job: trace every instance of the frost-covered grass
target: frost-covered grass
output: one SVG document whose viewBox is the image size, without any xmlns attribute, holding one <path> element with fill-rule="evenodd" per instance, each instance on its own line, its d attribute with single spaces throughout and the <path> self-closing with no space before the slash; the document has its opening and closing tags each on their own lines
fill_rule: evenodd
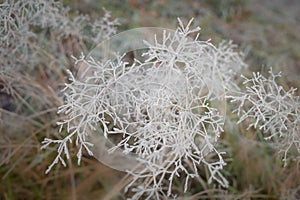
<svg viewBox="0 0 300 200">
<path fill-rule="evenodd" d="M 165 199 L 177 196 L 184 199 L 215 198 L 225 199 L 266 198 L 297 199 L 296 195 L 299 190 L 299 98 L 296 91 L 278 82 L 279 75 L 271 71 L 267 74 L 254 73 L 240 79 L 239 74 L 246 73 L 243 58 L 232 43 L 223 43 L 217 45 L 200 37 L 193 39 L 187 39 L 187 35 L 196 35 L 198 29 L 181 22 L 175 34 L 167 35 L 162 43 L 149 44 L 149 51 L 144 55 L 147 59 L 143 62 L 137 60 L 131 65 L 126 64 L 119 55 L 115 61 L 101 63 L 80 55 L 96 41 L 115 33 L 117 21 L 111 19 L 108 13 L 98 21 L 84 15 L 70 14 L 59 2 L 39 1 L 18 1 L 14 4 L 9 0 L 1 4 L 1 67 L 0 76 L 3 93 L 12 105 L 9 110 L 1 109 L 1 172 L 4 184 L 0 187 L 4 199 L 34 198 L 68 198 L 71 190 L 71 198 L 102 198 L 110 199 L 117 195 L 118 199 L 133 198 Z M 98 127 L 102 128 L 106 137 L 118 135 L 122 136 L 117 145 L 127 152 L 135 152 L 145 168 L 141 171 L 132 171 L 118 182 L 122 174 L 113 171 L 100 165 L 87 154 L 91 144 L 84 139 L 90 130 Z M 95 73 L 82 80 L 73 75 L 83 63 Z M 228 97 L 227 117 L 212 105 L 212 101 L 221 101 L 223 97 Z M 53 160 L 56 167 L 45 176 L 44 172 Z M 67 82 L 64 99 L 60 91 L 64 82 Z M 39 151 L 44 136 L 48 138 L 43 141 L 47 151 Z M 63 125 L 59 135 L 56 121 Z M 59 162 L 67 164 L 68 168 L 60 168 Z M 73 162 L 81 162 L 81 167 L 73 166 Z M 74 64 L 71 55 L 77 57 Z M 57 106 L 61 115 L 56 115 Z M 71 70 L 69 74 L 65 73 L 67 69 Z M 72 160 L 77 156 L 78 160 Z"/>
</svg>

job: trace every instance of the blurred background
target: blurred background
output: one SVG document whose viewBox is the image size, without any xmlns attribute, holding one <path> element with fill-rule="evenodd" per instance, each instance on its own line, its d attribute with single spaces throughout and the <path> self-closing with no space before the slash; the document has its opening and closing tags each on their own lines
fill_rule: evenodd
<svg viewBox="0 0 300 200">
<path fill-rule="evenodd" d="M 70 15 L 86 14 L 95 19 L 103 16 L 103 8 L 111 12 L 111 16 L 119 20 L 118 32 L 138 27 L 148 27 L 152 26 L 176 29 L 178 16 L 184 23 L 194 17 L 194 26 L 199 25 L 201 29 L 200 39 L 204 40 L 211 39 L 213 44 L 217 44 L 223 40 L 232 40 L 245 55 L 245 62 L 249 65 L 245 74 L 258 71 L 264 74 L 272 67 L 274 72 L 282 71 L 283 76 L 280 81 L 284 88 L 295 87 L 300 87 L 300 0 L 274 0 L 270 1 L 254 0 L 188 0 L 182 1 L 160 0 L 155 1 L 147 0 L 108 1 L 100 0 L 62 0 L 63 5 L 70 7 Z M 1 180 L 0 189 L 0 199 L 79 199 L 123 199 L 127 196 L 121 192 L 128 179 L 125 173 L 116 171 L 105 166 L 89 156 L 84 156 L 81 166 L 77 166 L 75 146 L 71 152 L 75 158 L 69 161 L 67 169 L 59 165 L 47 176 L 44 172 L 55 156 L 55 148 L 50 151 L 39 150 L 44 137 L 58 136 L 58 128 L 55 124 L 59 117 L 56 113 L 56 107 L 61 103 L 58 97 L 63 84 L 67 79 L 64 67 L 53 70 L 54 76 L 48 76 L 42 64 L 28 79 L 24 80 L 24 84 L 28 84 L 28 93 L 37 89 L 40 98 L 44 98 L 48 107 L 42 111 L 33 113 L 27 110 L 39 110 L 40 106 L 35 103 L 34 98 L 22 103 L 27 108 L 23 110 L 14 97 L 4 93 L 0 94 L 1 115 L 0 126 L 0 176 Z M 227 152 L 227 160 L 228 164 L 225 170 L 225 174 L 231 185 L 227 190 L 205 183 L 207 176 L 204 169 L 202 177 L 205 182 L 194 182 L 189 192 L 185 194 L 179 189 L 179 193 L 186 196 L 182 199 L 300 199 L 300 161 L 290 163 L 285 169 L 272 150 L 262 143 L 249 142 L 260 134 L 254 130 L 246 131 L 241 127 L 228 127 L 230 133 L 224 133 L 223 149 Z M 48 90 L 47 84 L 55 90 Z"/>
</svg>

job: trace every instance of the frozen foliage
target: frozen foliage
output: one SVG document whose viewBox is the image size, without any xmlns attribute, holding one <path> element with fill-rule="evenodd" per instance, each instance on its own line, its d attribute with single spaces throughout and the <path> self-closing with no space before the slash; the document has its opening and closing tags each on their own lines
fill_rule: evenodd
<svg viewBox="0 0 300 200">
<path fill-rule="evenodd" d="M 88 16 L 76 14 L 73 18 L 69 11 L 69 9 L 63 6 L 61 2 L 53 0 L 5 0 L 0 2 L 0 93 L 2 98 L 7 95 L 13 99 L 12 104 L 17 105 L 15 109 L 11 113 L 15 120 L 10 120 L 10 110 L 1 105 L 0 112 L 0 126 L 4 131 L 0 131 L 0 139 L 2 143 L 4 142 L 8 143 L 13 136 L 11 129 L 5 130 L 6 126 L 12 124 L 17 119 L 18 123 L 14 123 L 13 127 L 19 132 L 21 130 L 24 137 L 29 137 L 24 132 L 30 132 L 28 127 L 40 129 L 40 123 L 42 127 L 41 115 L 36 113 L 52 114 L 50 110 L 55 110 L 60 100 L 53 94 L 64 80 L 62 67 L 69 66 L 68 60 L 71 55 L 85 50 L 88 46 L 92 46 L 98 44 L 99 40 L 105 39 L 111 34 L 116 33 L 117 20 L 112 20 L 109 12 L 105 10 L 105 16 L 94 21 Z M 10 157 L 11 150 L 9 144 L 1 149 L 0 161 Z M 16 113 L 21 118 L 31 119 L 26 121 L 27 125 L 24 129 L 18 117 L 15 119 Z M 38 123 L 31 124 L 32 119 L 38 118 Z M 1 103 L 6 102 L 0 99 Z M 7 110 L 4 113 L 2 108 Z M 22 126 L 23 130 L 18 128 Z M 55 80 L 54 83 L 49 81 Z"/>
<path fill-rule="evenodd" d="M 7 93 L 12 87 L 19 88 L 13 84 L 18 82 L 17 78 L 21 78 L 23 69 L 30 70 L 34 69 L 37 65 L 50 64 L 49 69 L 53 65 L 64 66 L 70 54 L 75 54 L 76 50 L 80 52 L 88 46 L 94 45 L 102 39 L 106 39 L 110 35 L 116 32 L 117 20 L 112 20 L 109 12 L 105 11 L 105 17 L 92 21 L 89 16 L 81 15 L 77 15 L 72 18 L 67 16 L 69 9 L 64 7 L 61 2 L 50 0 L 21 0 L 17 1 L 11 0 L 5 0 L 0 5 L 0 53 L 1 57 L 0 62 L 0 83 L 2 88 L 7 89 Z M 62 43 L 68 43 L 63 46 Z"/>
<path fill-rule="evenodd" d="M 64 89 L 65 101 L 58 112 L 67 116 L 59 123 L 64 139 L 44 139 L 42 149 L 52 145 L 57 147 L 57 155 L 47 170 L 46 174 L 59 162 L 66 166 L 65 159 L 70 159 L 69 146 L 73 141 L 78 147 L 77 157 L 79 165 L 84 151 L 92 155 L 91 149 L 94 144 L 89 139 L 90 134 L 103 134 L 107 139 L 119 137 L 110 153 L 119 148 L 126 154 L 134 154 L 141 165 L 127 172 L 132 175 L 132 182 L 125 187 L 132 199 L 156 199 L 177 197 L 172 189 L 177 177 L 184 181 L 184 191 L 187 191 L 191 179 L 197 177 L 201 166 L 205 166 L 209 173 L 208 183 L 215 182 L 224 187 L 228 187 L 228 182 L 222 174 L 222 169 L 226 164 L 222 157 L 224 153 L 217 148 L 218 141 L 225 118 L 222 108 L 224 96 L 230 97 L 232 103 L 238 105 L 235 111 L 240 117 L 237 123 L 246 122 L 249 127 L 258 128 L 265 135 L 265 139 L 281 152 L 286 163 L 290 156 L 289 152 L 295 150 L 300 154 L 300 97 L 294 95 L 295 89 L 285 90 L 275 82 L 278 76 L 271 71 L 269 79 L 255 72 L 252 78 L 244 78 L 245 90 L 239 90 L 235 78 L 246 65 L 242 59 L 242 54 L 235 50 L 236 46 L 229 42 L 223 42 L 216 47 L 209 41 L 198 41 L 198 34 L 195 39 L 188 38 L 198 33 L 199 28 L 191 29 L 191 20 L 186 27 L 179 19 L 179 27 L 173 34 L 165 32 L 163 38 L 155 38 L 155 43 L 146 43 L 149 49 L 143 55 L 143 60 L 134 60 L 133 64 L 125 63 L 126 55 L 116 55 L 114 60 L 95 60 L 82 54 L 79 58 L 74 58 L 76 67 L 83 69 L 80 77 L 76 77 L 69 70 L 69 82 Z M 10 93 L 14 97 L 14 91 L 18 91 L 19 98 L 26 100 L 35 95 L 39 99 L 32 104 L 40 108 L 48 97 L 47 94 L 39 95 L 43 86 L 30 84 L 31 78 L 28 74 L 42 68 L 46 73 L 53 75 L 52 70 L 68 65 L 69 57 L 92 46 L 116 33 L 117 20 L 112 20 L 109 12 L 105 11 L 104 18 L 93 20 L 88 15 L 77 15 L 69 17 L 69 9 L 62 6 L 60 2 L 52 0 L 3 0 L 0 5 L 0 92 Z M 12 150 L 7 148 L 0 157 L 2 161 Z M 9 143 L 9 138 L 1 134 L 0 140 Z M 227 93 L 238 90 L 237 95 Z M 50 100 L 52 107 L 57 105 Z"/>
<path fill-rule="evenodd" d="M 21 47 L 24 52 L 24 46 L 30 45 L 28 39 L 37 37 L 35 32 L 31 29 L 34 27 L 47 28 L 58 31 L 60 36 L 66 36 L 75 35 L 80 38 L 91 40 L 98 43 L 101 39 L 108 38 L 109 35 L 114 34 L 116 30 L 115 27 L 118 23 L 117 20 L 110 20 L 111 16 L 109 12 L 105 11 L 106 12 L 104 17 L 98 20 L 92 22 L 89 16 L 85 15 L 78 15 L 73 18 L 67 16 L 69 9 L 62 6 L 61 2 L 52 0 L 48 1 L 44 0 L 32 0 L 28 1 L 26 0 L 12 1 L 7 0 L 0 5 L 1 21 L 2 26 L 0 27 L 1 39 L 1 44 L 5 45 L 9 45 L 15 50 Z"/>
<path fill-rule="evenodd" d="M 300 110 L 300 106 L 299 97 L 294 95 L 296 89 L 292 88 L 287 91 L 281 86 L 276 83 L 276 78 L 280 77 L 280 74 L 274 74 L 270 69 L 270 77 L 266 78 L 259 73 L 253 73 L 253 77 L 247 78 L 243 76 L 244 80 L 243 84 L 247 87 L 245 91 L 240 91 L 239 95 L 232 97 L 232 102 L 238 102 L 238 108 L 233 112 L 237 112 L 241 116 L 238 122 L 239 123 L 248 119 L 252 120 L 248 127 L 260 128 L 263 132 L 266 140 L 270 140 L 273 142 L 273 146 L 278 148 L 283 154 L 283 159 L 286 163 L 288 152 L 292 147 L 294 145 L 300 154 L 300 122 L 299 118 Z"/>
<path fill-rule="evenodd" d="M 185 27 L 179 19 L 179 28 L 172 34 L 165 32 L 162 40 L 155 38 L 155 44 L 148 44 L 148 51 L 143 54 L 145 61 L 137 60 L 131 65 L 123 61 L 123 56 L 116 55 L 115 60 L 102 61 L 96 61 L 92 58 L 87 58 L 83 55 L 75 61 L 76 66 L 85 66 L 83 79 L 76 79 L 70 72 L 70 83 L 65 86 L 65 104 L 59 108 L 59 113 L 65 113 L 69 117 L 62 122 L 58 122 L 61 126 L 66 125 L 68 134 L 64 139 L 58 140 L 47 139 L 43 140 L 44 148 L 52 143 L 59 143 L 58 156 L 49 167 L 47 173 L 59 161 L 65 165 L 64 154 L 68 160 L 69 156 L 67 143 L 76 138 L 76 145 L 80 145 L 77 156 L 80 163 L 83 148 L 92 155 L 90 148 L 92 144 L 87 140 L 89 134 L 93 134 L 100 126 L 106 138 L 112 135 L 119 135 L 122 139 L 115 146 L 124 149 L 124 153 L 135 153 L 138 159 L 143 167 L 129 171 L 133 176 L 133 181 L 125 188 L 135 192 L 131 199 L 146 198 L 158 198 L 172 195 L 172 183 L 175 177 L 181 176 L 185 177 L 185 183 L 184 190 L 187 191 L 189 179 L 198 176 L 198 169 L 200 165 L 206 165 L 210 173 L 209 182 L 215 181 L 226 188 L 228 184 L 221 171 L 225 164 L 222 156 L 223 152 L 219 152 L 216 147 L 216 143 L 221 132 L 224 120 L 223 114 L 212 105 L 223 100 L 225 88 L 230 86 L 236 72 L 245 66 L 241 59 L 241 55 L 233 50 L 234 46 L 230 42 L 227 46 L 224 42 L 218 48 L 208 41 L 198 41 L 197 37 L 193 40 L 188 37 L 191 33 L 199 32 L 199 28 L 190 29 L 191 21 Z M 207 159 L 208 155 L 215 155 L 213 159 Z"/>
<path fill-rule="evenodd" d="M 32 0 L 28 1 L 24 0 L 17 1 L 11 0 L 5 0 L 0 6 L 0 13 L 1 20 L 0 33 L 1 37 L 0 42 L 3 50 L 10 50 L 8 51 L 14 54 L 17 54 L 18 58 L 27 59 L 34 55 L 33 51 L 34 51 L 33 47 L 34 41 L 36 41 L 39 35 L 33 29 L 39 27 L 44 29 L 46 28 L 59 29 L 63 30 L 63 27 L 67 24 L 68 18 L 64 16 L 68 11 L 62 6 L 60 2 L 52 1 L 46 1 Z"/>
</svg>

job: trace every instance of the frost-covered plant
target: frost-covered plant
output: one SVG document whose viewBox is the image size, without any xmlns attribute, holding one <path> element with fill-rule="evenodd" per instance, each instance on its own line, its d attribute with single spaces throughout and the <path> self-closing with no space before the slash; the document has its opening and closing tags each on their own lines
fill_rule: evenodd
<svg viewBox="0 0 300 200">
<path fill-rule="evenodd" d="M 77 155 L 79 164 L 81 159 L 83 148 L 92 156 L 91 146 L 93 145 L 88 139 L 89 134 L 95 134 L 96 130 L 100 128 L 107 139 L 112 135 L 120 135 L 121 139 L 111 151 L 117 148 L 123 149 L 125 154 L 130 153 L 135 153 L 142 167 L 129 171 L 133 176 L 133 181 L 125 188 L 135 192 L 131 199 L 146 198 L 157 198 L 173 195 L 172 188 L 172 183 L 176 176 L 185 176 L 185 191 L 187 191 L 189 179 L 198 176 L 198 169 L 200 165 L 206 166 L 211 174 L 208 182 L 214 180 L 226 188 L 229 184 L 220 171 L 226 164 L 222 157 L 223 152 L 219 152 L 216 145 L 219 136 L 223 129 L 224 115 L 214 105 L 214 101 L 222 101 L 225 89 L 233 82 L 234 71 L 238 71 L 246 65 L 241 60 L 241 55 L 233 50 L 234 46 L 230 42 L 227 46 L 224 42 L 218 48 L 208 41 L 191 40 L 188 36 L 192 33 L 198 32 L 200 28 L 190 29 L 191 21 L 185 27 L 179 19 L 179 27 L 173 34 L 166 32 L 161 40 L 155 38 L 154 44 L 147 43 L 148 49 L 143 55 L 144 61 L 137 60 L 131 65 L 123 61 L 123 56 L 116 55 L 115 60 L 97 61 L 90 57 L 86 59 L 83 55 L 74 62 L 80 66 L 84 66 L 83 74 L 77 80 L 70 72 L 70 82 L 64 90 L 65 94 L 65 104 L 59 108 L 59 113 L 64 113 L 69 117 L 58 124 L 62 127 L 66 125 L 68 134 L 64 139 L 56 140 L 46 138 L 43 142 L 44 148 L 53 143 L 59 144 L 58 154 L 54 161 L 47 170 L 47 174 L 54 165 L 60 162 L 65 166 L 64 155 L 69 158 L 68 144 L 76 137 L 76 143 L 79 147 Z M 208 159 L 208 155 L 216 155 L 214 159 Z"/>
<path fill-rule="evenodd" d="M 49 1 L 29 0 L 31 1 L 21 0 L 17 1 L 11 0 L 5 0 L 0 6 L 0 16 L 1 20 L 0 33 L 1 37 L 0 41 L 1 45 L 1 50 L 6 52 L 6 54 L 11 53 L 17 58 L 24 60 L 29 59 L 36 61 L 35 57 L 36 57 L 34 46 L 40 34 L 36 31 L 38 27 L 44 29 L 48 28 L 52 30 L 57 29 L 65 30 L 62 28 L 68 24 L 69 19 L 65 16 L 68 10 L 62 6 L 61 2 L 53 1 Z"/>
<path fill-rule="evenodd" d="M 63 6 L 61 2 L 54 0 L 4 0 L 0 2 L 0 147 L 0 167 L 5 163 L 10 163 L 17 161 L 11 167 L 7 174 L 21 161 L 28 152 L 21 149 L 16 145 L 9 145 L 14 143 L 18 144 L 24 139 L 23 144 L 27 143 L 33 144 L 32 133 L 36 136 L 41 132 L 51 133 L 51 128 L 48 126 L 55 121 L 57 116 L 55 112 L 58 105 L 62 104 L 58 97 L 60 88 L 65 80 L 63 68 L 71 66 L 70 55 L 77 55 L 89 47 L 98 44 L 99 40 L 104 39 L 116 31 L 117 20 L 111 19 L 110 13 L 105 10 L 105 16 L 96 20 L 92 20 L 89 16 L 81 15 L 78 13 L 73 14 L 69 13 L 69 9 Z M 49 132 L 44 129 L 49 128 Z"/>
<path fill-rule="evenodd" d="M 69 56 L 76 53 L 84 50 L 88 46 L 95 45 L 100 39 L 105 39 L 110 35 L 116 32 L 117 20 L 112 20 L 109 12 L 105 11 L 105 17 L 92 21 L 89 16 L 83 15 L 77 15 L 72 18 L 68 16 L 69 9 L 63 6 L 61 2 L 52 0 L 5 0 L 0 5 L 0 53 L 1 57 L 0 62 L 0 86 L 9 92 L 13 87 L 18 89 L 14 84 L 18 83 L 18 78 L 24 76 L 22 72 L 25 68 L 28 72 L 38 66 L 51 64 L 46 67 L 50 71 L 53 65 L 61 67 L 65 66 Z M 69 43 L 64 45 L 61 43 Z"/>
<path fill-rule="evenodd" d="M 283 160 L 286 165 L 288 151 L 292 148 L 293 144 L 300 154 L 300 122 L 299 118 L 300 110 L 300 104 L 299 97 L 294 95 L 296 89 L 292 88 L 287 91 L 281 86 L 276 83 L 276 79 L 282 75 L 280 74 L 273 74 L 272 69 L 269 71 L 270 77 L 268 78 L 264 77 L 261 73 L 253 73 L 253 77 L 249 78 L 242 76 L 244 80 L 243 84 L 247 87 L 244 91 L 241 90 L 237 96 L 232 96 L 231 102 L 238 102 L 238 107 L 234 111 L 241 115 L 238 123 L 247 120 L 251 120 L 248 128 L 252 127 L 261 129 L 265 135 L 265 139 L 273 142 L 272 146 L 278 148 L 279 152 L 283 152 Z"/>
<path fill-rule="evenodd" d="M 15 1 L 11 0 L 7 0 L 0 4 L 1 18 L 1 25 L 0 29 L 1 39 L 1 44 L 5 45 L 9 45 L 16 50 L 21 47 L 23 54 L 24 49 L 22 47 L 29 45 L 28 39 L 37 37 L 37 33 L 33 29 L 34 27 L 47 28 L 57 31 L 59 36 L 70 36 L 72 35 L 92 41 L 97 42 L 102 39 L 105 39 L 116 32 L 115 26 L 118 25 L 118 20 L 111 20 L 110 12 L 106 11 L 104 17 L 94 21 L 92 21 L 88 15 L 77 15 L 72 18 L 68 17 L 69 8 L 63 6 L 61 2 L 52 0 L 48 1 L 42 0 L 29 0 L 31 1 L 23 0 Z"/>
<path fill-rule="evenodd" d="M 92 156 L 92 142 L 90 136 L 96 134 L 102 134 L 108 139 L 119 136 L 116 146 L 109 151 L 111 152 L 121 148 L 125 154 L 135 154 L 140 166 L 127 172 L 132 175 L 132 182 L 126 186 L 125 190 L 132 194 L 131 199 L 155 199 L 175 197 L 177 193 L 172 190 L 173 184 L 179 175 L 184 181 L 184 191 L 188 190 L 190 180 L 198 176 L 201 164 L 207 168 L 210 176 L 208 182 L 214 181 L 226 188 L 229 183 L 222 174 L 222 169 L 226 164 L 222 157 L 224 153 L 218 149 L 217 144 L 224 121 L 224 112 L 217 106 L 230 91 L 237 88 L 235 77 L 246 66 L 242 59 L 242 54 L 235 50 L 236 46 L 229 42 L 223 42 L 216 47 L 209 41 L 199 41 L 198 36 L 193 40 L 188 36 L 198 32 L 200 28 L 190 29 L 191 22 L 185 27 L 179 19 L 179 28 L 173 33 L 165 32 L 164 37 L 156 40 L 154 44 L 146 42 L 148 49 L 141 60 L 136 60 L 131 64 L 126 63 L 123 55 L 116 55 L 114 60 L 97 60 L 83 55 L 75 60 L 75 67 L 87 69 L 78 77 L 69 72 L 70 81 L 64 89 L 65 101 L 59 108 L 59 113 L 67 115 L 65 120 L 58 123 L 62 129 L 66 127 L 65 137 L 61 139 L 44 139 L 42 148 L 56 144 L 58 154 L 46 172 L 48 172 L 59 162 L 66 166 L 65 157 L 70 160 L 69 144 L 75 140 L 78 150 L 77 156 L 79 165 L 84 149 Z M 88 15 L 68 15 L 69 9 L 64 7 L 60 2 L 53 0 L 4 0 L 0 5 L 0 90 L 22 99 L 30 111 L 34 112 L 39 109 L 44 109 L 56 107 L 44 86 L 37 84 L 28 74 L 40 69 L 53 76 L 52 70 L 66 66 L 70 55 L 83 51 L 116 32 L 117 20 L 111 20 L 110 13 L 106 11 L 103 18 L 92 20 Z M 271 144 L 283 153 L 284 161 L 290 158 L 288 154 L 294 146 L 300 154 L 300 117 L 299 112 L 300 108 L 299 97 L 294 96 L 295 88 L 287 91 L 276 83 L 276 78 L 280 76 L 270 72 L 271 78 L 267 78 L 255 72 L 252 78 L 244 78 L 245 90 L 240 90 L 237 96 L 229 96 L 233 103 L 239 103 L 236 111 L 241 117 L 238 122 L 250 121 L 249 127 L 259 128 Z M 40 99 L 32 104 L 36 107 L 30 109 L 26 100 L 32 100 L 33 96 Z M 10 154 L 11 148 L 1 152 L 1 161 Z M 10 143 L 10 137 L 1 133 L 0 141 Z M 14 90 L 21 94 L 15 95 Z M 44 107 L 45 102 L 50 103 Z"/>
</svg>

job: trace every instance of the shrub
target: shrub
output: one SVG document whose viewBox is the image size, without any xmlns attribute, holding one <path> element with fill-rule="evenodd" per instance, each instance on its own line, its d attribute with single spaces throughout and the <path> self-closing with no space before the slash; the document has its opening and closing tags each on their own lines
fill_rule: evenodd
<svg viewBox="0 0 300 200">
<path fill-rule="evenodd" d="M 194 40 L 188 36 L 199 31 L 199 28 L 191 29 L 192 19 L 186 27 L 179 19 L 179 26 L 174 33 L 165 32 L 160 42 L 156 37 L 153 44 L 146 42 L 148 49 L 143 55 L 143 60 L 135 60 L 130 64 L 124 61 L 126 55 L 117 55 L 111 60 L 96 60 L 92 57 L 81 56 L 75 59 L 75 66 L 84 66 L 84 72 L 78 79 L 70 72 L 70 83 L 66 84 L 64 91 L 65 95 L 65 103 L 59 109 L 59 113 L 65 113 L 68 117 L 63 121 L 58 123 L 61 127 L 66 126 L 68 134 L 65 138 L 58 140 L 44 139 L 42 149 L 53 143 L 59 144 L 58 155 L 48 169 L 47 174 L 54 165 L 60 161 L 65 166 L 64 155 L 69 159 L 68 141 L 70 144 L 76 137 L 76 143 L 79 147 L 77 157 L 80 164 L 83 149 L 93 156 L 91 148 L 94 144 L 88 140 L 90 134 L 102 134 L 107 138 L 115 134 L 121 138 L 110 152 L 114 151 L 118 148 L 122 148 L 124 154 L 135 153 L 141 166 L 128 171 L 133 177 L 132 181 L 126 186 L 125 190 L 132 194 L 131 199 L 154 198 L 159 199 L 163 197 L 176 196 L 172 189 L 173 180 L 177 177 L 185 177 L 184 191 L 187 191 L 189 179 L 199 176 L 198 170 L 200 165 L 206 166 L 210 173 L 209 184 L 213 180 L 224 187 L 228 187 L 228 182 L 221 172 L 226 164 L 222 156 L 225 152 L 218 150 L 216 143 L 223 129 L 225 114 L 217 105 L 224 100 L 225 96 L 239 106 L 232 112 L 237 112 L 241 116 L 238 123 L 248 119 L 254 121 L 248 126 L 261 129 L 268 140 L 272 139 L 274 147 L 284 152 L 284 161 L 287 162 L 287 153 L 294 143 L 299 153 L 299 98 L 293 95 L 294 89 L 286 91 L 274 81 L 280 75 L 275 75 L 270 71 L 271 78 L 266 78 L 258 73 L 254 73 L 252 78 L 243 77 L 246 90 L 240 89 L 237 82 L 236 75 L 247 66 L 242 60 L 242 54 L 235 51 L 235 44 L 223 42 L 217 47 L 208 41 L 199 41 L 197 35 Z"/>
<path fill-rule="evenodd" d="M 64 113 L 68 115 L 67 119 L 58 124 L 62 126 L 66 124 L 68 136 L 60 140 L 45 139 L 43 149 L 52 143 L 59 143 L 58 155 L 48 169 L 47 173 L 59 161 L 66 165 L 63 157 L 65 153 L 67 160 L 70 156 L 67 143 L 76 138 L 76 145 L 80 145 L 77 156 L 80 163 L 83 148 L 92 156 L 91 148 L 93 144 L 86 138 L 100 127 L 106 138 L 112 135 L 120 135 L 121 139 L 116 146 L 123 149 L 125 153 L 135 153 L 143 168 L 139 170 L 132 169 L 129 173 L 133 175 L 133 180 L 125 189 L 131 188 L 134 193 L 132 199 L 168 196 L 172 195 L 172 183 L 174 178 L 181 175 L 185 177 L 185 191 L 187 191 L 188 180 L 198 176 L 198 168 L 200 164 L 207 166 L 211 176 L 208 181 L 214 180 L 225 187 L 229 184 L 220 171 L 226 165 L 222 157 L 223 152 L 219 152 L 216 147 L 216 142 L 222 131 L 225 116 L 212 103 L 216 101 L 224 101 L 225 91 L 232 85 L 235 72 L 240 70 L 246 65 L 242 62 L 241 55 L 233 50 L 235 45 L 222 43 L 218 48 L 208 41 L 201 41 L 189 39 L 190 34 L 197 32 L 200 28 L 190 29 L 191 21 L 185 27 L 179 19 L 179 26 L 174 34 L 165 32 L 162 41 L 155 40 L 154 44 L 147 43 L 149 49 L 143 55 L 145 62 L 137 60 L 131 65 L 123 61 L 124 56 L 118 56 L 106 62 L 96 61 L 92 58 L 86 58 L 82 55 L 74 64 L 86 67 L 81 77 L 87 78 L 77 79 L 70 72 L 70 82 L 64 90 L 65 94 L 65 104 L 59 108 L 59 113 Z M 218 155 L 213 159 L 207 159 L 208 155 Z"/>
</svg>

